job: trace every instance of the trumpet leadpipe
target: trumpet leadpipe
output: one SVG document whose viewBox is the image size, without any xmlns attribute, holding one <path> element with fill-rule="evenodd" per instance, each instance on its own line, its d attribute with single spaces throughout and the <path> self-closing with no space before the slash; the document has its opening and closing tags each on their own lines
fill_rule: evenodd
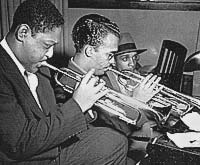
<svg viewBox="0 0 200 165">
<path fill-rule="evenodd" d="M 122 76 L 128 79 L 130 79 L 139 83 L 141 83 L 141 80 L 136 79 L 129 76 L 121 72 L 111 68 L 109 68 L 106 70 L 116 73 L 118 75 Z M 139 75 L 134 73 L 133 75 L 141 79 L 143 78 L 145 78 Z M 132 72 L 131 73 L 132 75 Z M 134 75 L 134 74 L 135 74 L 136 75 Z"/>
<path fill-rule="evenodd" d="M 80 81 L 81 81 L 81 79 L 85 76 L 83 76 L 72 70 L 68 70 L 66 67 L 64 72 L 63 70 L 56 68 L 56 67 L 49 64 L 45 61 L 40 64 L 43 66 L 45 66 L 53 70 L 61 73 L 75 80 Z M 77 76 L 73 76 L 66 72 L 69 72 L 75 75 Z"/>
<path fill-rule="evenodd" d="M 143 79 L 144 81 L 145 77 L 133 72 L 127 71 L 129 73 L 135 77 L 132 77 L 121 72 L 111 68 L 108 68 L 108 72 L 109 71 L 116 73 L 116 74 L 124 77 L 133 81 L 138 82 L 136 83 L 141 83 Z M 166 87 L 165 86 L 160 84 L 157 84 L 157 87 L 162 88 Z M 133 78 L 136 77 L 138 78 Z"/>
</svg>

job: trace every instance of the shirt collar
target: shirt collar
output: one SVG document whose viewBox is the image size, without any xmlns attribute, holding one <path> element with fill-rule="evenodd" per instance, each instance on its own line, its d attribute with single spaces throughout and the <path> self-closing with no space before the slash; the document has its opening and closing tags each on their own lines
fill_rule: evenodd
<svg viewBox="0 0 200 165">
<path fill-rule="evenodd" d="M 12 59 L 17 66 L 23 76 L 24 76 L 25 69 L 16 57 L 13 52 L 10 48 L 4 36 L 4 39 L 0 42 L 1 46 L 5 49 L 8 54 Z"/>
<path fill-rule="evenodd" d="M 87 72 L 75 63 L 73 59 L 74 59 L 73 56 L 70 60 L 72 64 L 73 65 L 81 72 L 84 74 L 88 73 Z"/>
</svg>

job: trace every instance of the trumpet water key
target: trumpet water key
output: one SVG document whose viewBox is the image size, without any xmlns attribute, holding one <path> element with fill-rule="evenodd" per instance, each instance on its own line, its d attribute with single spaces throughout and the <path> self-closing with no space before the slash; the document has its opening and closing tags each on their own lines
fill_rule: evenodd
<svg viewBox="0 0 200 165">
<path fill-rule="evenodd" d="M 106 87 L 104 88 L 107 88 L 108 92 L 105 97 L 103 97 L 96 102 L 95 105 L 96 106 L 109 113 L 116 116 L 120 119 L 130 124 L 136 125 L 141 116 L 140 109 L 146 109 L 150 110 L 154 110 L 146 104 L 131 97 L 124 95 Z M 63 74 L 64 75 L 78 82 L 80 82 L 84 76 L 68 68 L 65 68 L 59 69 L 43 61 L 42 65 L 47 67 L 55 71 L 57 74 L 55 74 L 55 80 L 58 84 L 58 85 L 62 86 L 64 90 L 72 94 L 75 89 L 71 87 L 66 84 L 62 84 L 58 79 L 58 74 Z"/>
</svg>

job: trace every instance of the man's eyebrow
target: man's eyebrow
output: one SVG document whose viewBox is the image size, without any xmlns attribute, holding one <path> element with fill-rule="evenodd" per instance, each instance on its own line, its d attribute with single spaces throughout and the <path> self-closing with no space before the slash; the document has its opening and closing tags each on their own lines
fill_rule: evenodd
<svg viewBox="0 0 200 165">
<path fill-rule="evenodd" d="M 130 57 L 129 56 L 128 54 L 124 54 L 119 57 L 128 57 L 126 56 Z"/>
<path fill-rule="evenodd" d="M 58 43 L 58 41 L 50 40 L 46 40 L 43 42 L 54 45 Z"/>
<path fill-rule="evenodd" d="M 53 46 L 59 43 L 57 42 L 55 42 L 51 45 Z"/>
<path fill-rule="evenodd" d="M 43 41 L 44 45 L 51 47 L 56 45 L 58 43 L 52 42 L 44 42 Z"/>
</svg>

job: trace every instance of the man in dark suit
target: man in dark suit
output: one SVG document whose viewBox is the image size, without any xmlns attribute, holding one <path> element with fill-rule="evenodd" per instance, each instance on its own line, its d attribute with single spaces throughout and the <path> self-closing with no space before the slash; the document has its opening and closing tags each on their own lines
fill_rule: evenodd
<svg viewBox="0 0 200 165">
<path fill-rule="evenodd" d="M 81 74 L 85 74 L 90 68 L 95 68 L 95 74 L 105 81 L 107 86 L 112 89 L 114 89 L 114 85 L 110 81 L 107 70 L 111 63 L 114 53 L 117 52 L 120 35 L 120 33 L 118 25 L 107 18 L 103 16 L 96 14 L 89 14 L 80 18 L 75 24 L 72 31 L 72 37 L 75 46 L 76 52 L 73 58 L 71 58 L 67 67 Z M 151 132 L 150 127 L 146 124 L 147 120 L 143 112 L 139 112 L 137 108 L 133 107 L 131 108 L 124 105 L 120 105 L 121 108 L 127 112 L 128 112 L 132 120 L 136 121 L 136 125 L 131 125 L 121 120 L 119 120 L 117 116 L 111 113 L 107 113 L 107 111 L 97 109 L 96 107 L 92 107 L 95 117 L 97 111 L 97 120 L 95 120 L 93 124 L 96 126 L 102 126 L 109 127 L 113 129 L 118 131 L 128 137 L 134 132 L 140 130 L 140 133 L 137 133 L 141 136 L 150 136 Z M 143 84 L 147 90 L 153 88 L 159 80 L 156 76 L 151 75 L 145 79 Z M 58 86 L 55 91 L 58 102 L 63 102 L 71 97 L 60 88 Z M 61 83 L 66 84 L 72 87 L 76 87 L 76 83 L 68 77 L 64 76 L 60 80 Z M 133 102 L 137 100 L 132 100 Z"/>
<path fill-rule="evenodd" d="M 83 79 L 71 98 L 66 102 L 57 106 L 53 90 L 51 84 L 51 78 L 48 68 L 41 67 L 43 62 L 52 57 L 54 45 L 59 42 L 59 37 L 64 20 L 62 16 L 53 4 L 47 0 L 27 0 L 20 4 L 14 15 L 12 27 L 0 44 L 0 164 L 22 164 L 26 165 L 35 164 L 39 164 L 43 165 L 48 164 L 74 165 L 81 164 L 93 165 L 112 164 L 126 164 L 126 156 L 128 148 L 127 139 L 118 133 L 108 128 L 95 128 L 90 125 L 86 117 L 87 111 L 96 101 L 108 92 L 102 89 L 105 84 L 103 83 L 96 84 L 99 78 L 93 77 L 94 70 L 90 70 Z"/>
</svg>

